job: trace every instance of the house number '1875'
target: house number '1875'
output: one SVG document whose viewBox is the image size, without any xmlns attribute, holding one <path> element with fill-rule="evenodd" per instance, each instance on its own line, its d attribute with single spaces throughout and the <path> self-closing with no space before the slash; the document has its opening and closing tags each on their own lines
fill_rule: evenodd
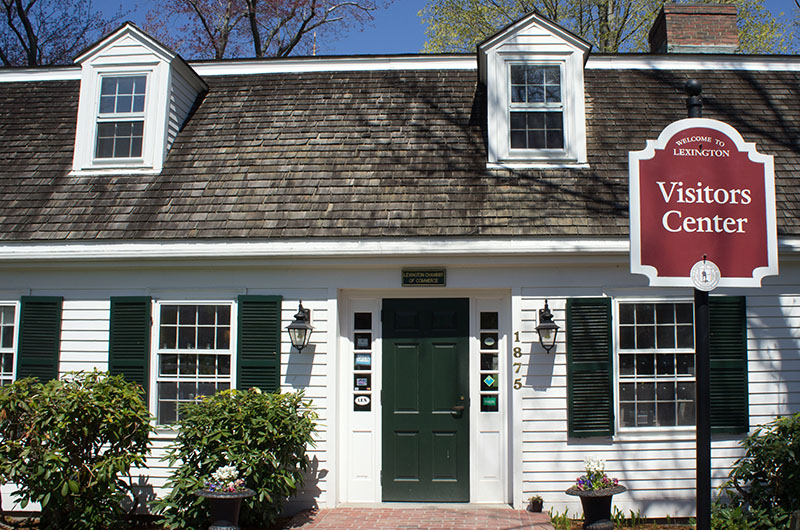
<svg viewBox="0 0 800 530">
<path fill-rule="evenodd" d="M 522 348 L 519 346 L 514 346 L 512 351 L 514 359 L 513 365 L 514 371 L 514 375 L 519 374 L 523 363 L 517 360 L 522 357 Z M 517 376 L 514 380 L 513 387 L 516 391 L 522 388 L 522 378 Z M 517 330 L 514 334 L 515 339 L 515 343 L 520 343 L 519 334 Z"/>
</svg>

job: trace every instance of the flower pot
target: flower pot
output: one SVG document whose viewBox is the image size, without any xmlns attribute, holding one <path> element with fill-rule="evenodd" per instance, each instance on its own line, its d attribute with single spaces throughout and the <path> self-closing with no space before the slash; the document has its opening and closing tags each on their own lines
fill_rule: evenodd
<svg viewBox="0 0 800 530">
<path fill-rule="evenodd" d="M 205 490 L 198 490 L 196 494 L 209 500 L 212 523 L 208 530 L 239 530 L 238 521 L 242 499 L 256 495 L 254 491 L 249 489 L 244 490 L 232 492 L 224 492 Z"/>
<path fill-rule="evenodd" d="M 543 506 L 543 500 L 539 498 L 533 498 L 529 500 L 529 504 L 526 510 L 533 512 L 538 513 L 542 512 Z"/>
<path fill-rule="evenodd" d="M 618 485 L 613 487 L 596 490 L 579 490 L 572 487 L 565 492 L 569 495 L 580 496 L 584 514 L 583 530 L 614 530 L 614 525 L 611 518 L 612 495 L 624 492 L 627 488 Z"/>
</svg>

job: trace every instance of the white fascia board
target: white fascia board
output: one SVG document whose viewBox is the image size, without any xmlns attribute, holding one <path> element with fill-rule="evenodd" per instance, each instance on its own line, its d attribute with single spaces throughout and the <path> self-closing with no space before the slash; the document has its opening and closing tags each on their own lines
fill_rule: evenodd
<svg viewBox="0 0 800 530">
<path fill-rule="evenodd" d="M 800 57 L 787 55 L 777 56 L 716 55 L 706 54 L 675 54 L 653 55 L 621 54 L 617 55 L 591 55 L 584 67 L 588 69 L 641 70 L 727 70 L 752 71 L 800 71 Z"/>
<path fill-rule="evenodd" d="M 430 238 L 419 239 L 339 240 L 235 241 L 112 242 L 104 243 L 86 242 L 64 243 L 0 243 L 0 263 L 47 260 L 77 261 L 84 260 L 113 261 L 151 259 L 184 259 L 207 258 L 222 259 L 259 258 L 325 258 L 431 256 L 521 256 L 618 254 L 623 255 L 629 252 L 629 241 L 625 239 L 583 239 L 561 238 L 542 239 L 509 237 L 480 239 Z"/>
<path fill-rule="evenodd" d="M 477 61 L 475 55 L 402 55 L 379 57 L 375 56 L 329 57 L 299 58 L 295 59 L 239 60 L 189 63 L 190 67 L 200 76 L 232 75 L 318 72 L 354 71 L 429 70 L 477 70 Z"/>
<path fill-rule="evenodd" d="M 544 239 L 509 237 L 480 239 L 454 238 L 391 239 L 371 240 L 340 240 L 232 241 L 219 240 L 203 242 L 191 241 L 96 242 L 12 243 L 0 244 L 0 263 L 50 260 L 73 261 L 116 261 L 150 259 L 189 259 L 202 258 L 225 259 L 258 258 L 340 258 L 367 257 L 382 258 L 423 256 L 466 257 L 532 256 L 629 255 L 631 242 L 626 238 L 552 238 Z M 779 250 L 782 255 L 800 254 L 800 238 L 781 238 L 779 242 Z"/>
<path fill-rule="evenodd" d="M 81 79 L 81 69 L 78 65 L 69 67 L 31 68 L 0 68 L 0 83 L 49 81 L 72 81 Z"/>
</svg>

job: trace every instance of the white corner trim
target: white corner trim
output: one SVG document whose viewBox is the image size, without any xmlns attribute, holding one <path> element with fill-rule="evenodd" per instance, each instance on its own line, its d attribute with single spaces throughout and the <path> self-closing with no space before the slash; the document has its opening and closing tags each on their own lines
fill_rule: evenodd
<svg viewBox="0 0 800 530">
<path fill-rule="evenodd" d="M 216 241 L 202 242 L 185 240 L 170 242 L 153 241 L 97 243 L 93 242 L 17 243 L 0 244 L 0 263 L 46 260 L 92 260 L 109 261 L 155 259 L 186 259 L 209 258 L 218 259 L 323 257 L 327 258 L 425 256 L 525 256 L 584 254 L 626 254 L 630 251 L 628 239 L 511 238 L 467 239 L 442 238 L 361 240 L 315 240 L 311 239 L 279 241 Z"/>
<path fill-rule="evenodd" d="M 333 72 L 356 71 L 438 70 L 477 70 L 477 61 L 475 55 L 416 55 L 382 56 L 322 57 L 254 60 L 229 60 L 189 63 L 192 69 L 201 76 L 269 74 L 280 73 Z"/>
</svg>

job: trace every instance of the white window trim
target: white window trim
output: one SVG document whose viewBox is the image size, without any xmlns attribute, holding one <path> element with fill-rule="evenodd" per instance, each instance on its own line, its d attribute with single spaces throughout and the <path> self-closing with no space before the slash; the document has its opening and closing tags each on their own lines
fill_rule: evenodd
<svg viewBox="0 0 800 530">
<path fill-rule="evenodd" d="M 230 342 L 229 347 L 231 356 L 230 369 L 230 389 L 236 388 L 238 337 L 238 303 L 234 299 L 156 299 L 152 300 L 151 352 L 149 362 L 149 383 L 150 387 L 148 407 L 153 418 L 153 423 L 159 430 L 170 431 L 175 429 L 175 424 L 159 424 L 157 419 L 158 415 L 158 385 L 159 379 L 158 372 L 160 329 L 161 306 L 168 305 L 227 305 L 231 308 L 230 319 Z"/>
<path fill-rule="evenodd" d="M 583 55 L 576 51 L 566 51 L 561 53 L 497 53 L 490 62 L 487 80 L 488 128 L 488 168 L 512 168 L 587 167 L 583 65 Z M 523 150 L 510 148 L 510 125 L 509 121 L 510 99 L 510 80 L 509 73 L 511 64 L 527 64 L 560 65 L 562 74 L 561 82 L 563 113 L 564 149 Z"/>
<path fill-rule="evenodd" d="M 152 174 L 160 172 L 163 162 L 166 138 L 167 102 L 169 76 L 165 64 L 156 61 L 129 65 L 83 65 L 72 174 L 99 174 L 142 173 Z M 141 157 L 129 158 L 95 158 L 98 122 L 105 121 L 106 116 L 100 117 L 99 110 L 102 79 L 106 77 L 126 77 L 146 75 L 145 108 L 143 115 L 143 141 Z M 120 120 L 109 121 L 130 121 L 131 115 L 113 115 L 120 116 Z"/>
<path fill-rule="evenodd" d="M 10 349 L 12 356 L 11 380 L 12 382 L 17 380 L 16 371 L 18 360 L 19 325 L 20 321 L 20 301 L 8 301 L 0 300 L 0 307 L 14 307 L 14 322 L 13 345 Z M 1 353 L 6 353 L 10 350 L 0 350 Z"/>
<path fill-rule="evenodd" d="M 694 303 L 691 298 L 681 297 L 661 296 L 663 297 L 637 297 L 613 298 L 612 332 L 613 362 L 613 386 L 615 427 L 614 441 L 641 440 L 653 438 L 662 439 L 668 437 L 672 439 L 695 439 L 696 426 L 662 426 L 640 427 L 623 427 L 621 423 L 619 384 L 620 386 L 619 357 L 620 350 L 619 337 L 619 328 L 620 324 L 619 309 L 621 304 L 654 303 Z M 695 384 L 697 375 L 695 370 Z"/>
</svg>

